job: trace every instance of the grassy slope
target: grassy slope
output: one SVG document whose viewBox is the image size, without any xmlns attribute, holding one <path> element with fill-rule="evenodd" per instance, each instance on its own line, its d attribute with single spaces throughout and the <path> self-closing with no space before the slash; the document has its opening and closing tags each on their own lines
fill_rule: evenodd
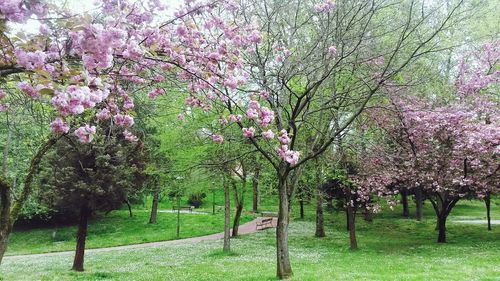
<svg viewBox="0 0 500 281">
<path fill-rule="evenodd" d="M 428 219 L 421 223 L 408 219 L 399 219 L 399 210 L 393 212 L 387 211 L 377 216 L 374 222 L 370 224 L 358 219 L 358 236 L 360 249 L 356 251 L 349 250 L 347 233 L 343 214 L 331 214 L 327 216 L 328 226 L 327 238 L 320 239 L 313 238 L 313 210 L 309 206 L 305 222 L 295 219 L 291 226 L 291 254 L 296 280 L 500 280 L 500 227 L 495 225 L 493 231 L 487 231 L 484 225 L 473 225 L 448 223 L 448 244 L 436 244 L 435 223 L 428 203 L 426 213 Z M 72 255 L 39 259 L 5 260 L 0 269 L 0 275 L 5 280 L 268 280 L 274 278 L 275 270 L 274 230 L 269 230 L 232 240 L 233 255 L 225 255 L 220 252 L 221 241 L 213 241 L 196 244 L 105 253 L 96 253 L 87 256 L 86 263 L 87 272 L 77 273 L 69 271 Z M 484 218 L 484 206 L 477 202 L 464 202 L 459 203 L 450 218 L 468 216 Z M 493 218 L 498 218 L 500 214 L 497 203 L 493 207 Z"/>
</svg>

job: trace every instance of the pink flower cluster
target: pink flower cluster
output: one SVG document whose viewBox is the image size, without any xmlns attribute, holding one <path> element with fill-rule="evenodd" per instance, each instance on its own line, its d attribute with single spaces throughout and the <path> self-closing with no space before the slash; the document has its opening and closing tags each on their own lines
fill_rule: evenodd
<svg viewBox="0 0 500 281">
<path fill-rule="evenodd" d="M 280 158 L 281 158 L 292 165 L 292 166 L 296 165 L 299 161 L 299 158 L 300 154 L 298 151 L 294 151 L 289 149 L 289 145 L 290 139 L 286 130 L 281 130 L 279 133 L 278 139 L 281 145 L 277 148 L 277 152 Z"/>
<path fill-rule="evenodd" d="M 85 144 L 90 143 L 93 139 L 96 133 L 96 127 L 94 126 L 85 125 L 75 130 L 74 135 L 78 138 L 80 142 Z"/>
<path fill-rule="evenodd" d="M 24 22 L 30 18 L 34 14 L 39 17 L 44 17 L 47 13 L 47 8 L 46 4 L 41 3 L 44 1 L 36 0 L 2 0 L 0 3 L 0 19 L 4 18 L 11 21 L 20 23 Z"/>
<path fill-rule="evenodd" d="M 261 106 L 259 102 L 255 100 L 251 100 L 249 103 L 248 108 L 246 112 L 246 117 L 249 119 L 254 120 L 258 123 L 260 127 L 264 128 L 271 124 L 274 120 L 274 112 L 268 108 L 266 107 Z"/>
<path fill-rule="evenodd" d="M 314 7 L 315 12 L 320 13 L 324 13 L 332 11 L 335 5 L 333 0 L 325 0 L 324 2 L 316 4 Z"/>
<path fill-rule="evenodd" d="M 75 115 L 83 113 L 85 109 L 92 108 L 96 106 L 96 104 L 100 103 L 109 96 L 109 90 L 99 90 L 101 89 L 91 90 L 88 86 L 83 86 L 69 85 L 64 92 L 59 92 L 54 96 L 52 100 L 52 104 L 57 108 L 61 116 Z"/>
<path fill-rule="evenodd" d="M 68 124 L 61 119 L 63 118 L 57 117 L 50 125 L 52 133 L 57 134 L 63 134 L 68 133 L 68 132 L 70 128 Z"/>
</svg>

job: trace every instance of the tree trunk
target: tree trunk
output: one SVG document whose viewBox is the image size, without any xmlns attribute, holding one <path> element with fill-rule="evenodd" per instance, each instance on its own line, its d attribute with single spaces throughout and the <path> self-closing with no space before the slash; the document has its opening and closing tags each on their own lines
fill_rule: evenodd
<svg viewBox="0 0 500 281">
<path fill-rule="evenodd" d="M 350 206 L 349 201 L 348 203 L 347 209 L 348 217 L 349 232 L 350 240 L 350 248 L 353 250 L 357 249 L 357 242 L 355 228 L 355 214 L 354 207 Z"/>
<path fill-rule="evenodd" d="M 421 187 L 417 187 L 415 190 L 416 209 L 416 217 L 417 221 L 422 221 L 423 217 L 423 196 Z"/>
<path fill-rule="evenodd" d="M 0 230 L 0 265 L 2 262 L 2 260 L 5 253 L 7 249 L 8 243 L 8 238 L 10 231 L 6 229 L 7 230 Z"/>
<path fill-rule="evenodd" d="M 77 237 L 77 241 L 75 255 L 72 270 L 77 271 L 84 271 L 84 257 L 86 237 L 87 235 L 88 219 L 90 214 L 90 210 L 87 205 L 83 205 L 80 209 L 80 217 L 78 226 Z"/>
<path fill-rule="evenodd" d="M 317 201 L 316 208 L 316 225 L 315 236 L 318 237 L 324 237 L 326 236 L 324 228 L 323 204 L 323 198 L 321 190 L 319 188 L 316 188 L 316 197 Z"/>
<path fill-rule="evenodd" d="M 131 205 L 128 199 L 126 200 L 125 201 L 125 202 L 128 208 L 129 212 L 129 217 L 133 217 L 133 215 Z"/>
<path fill-rule="evenodd" d="M 490 207 L 491 201 L 491 197 L 489 192 L 485 198 L 485 202 L 487 214 L 487 218 L 488 230 L 492 230 L 491 225 Z"/>
<path fill-rule="evenodd" d="M 256 168 L 252 181 L 253 193 L 253 204 L 252 209 L 253 213 L 258 213 L 258 202 L 259 195 L 258 184 L 259 186 L 260 169 L 258 168 Z"/>
<path fill-rule="evenodd" d="M 0 175 L 0 265 L 8 245 L 9 236 L 12 230 L 13 222 L 12 224 L 10 214 L 11 202 L 12 198 L 10 192 L 11 192 L 11 188 L 8 182 Z"/>
<path fill-rule="evenodd" d="M 229 185 L 228 180 L 224 179 L 223 187 L 224 189 L 224 203 L 225 201 L 224 208 L 224 238 L 223 251 L 225 252 L 229 252 L 230 250 L 230 202 Z"/>
<path fill-rule="evenodd" d="M 364 216 L 364 220 L 367 222 L 373 222 L 373 214 L 369 209 L 365 207 L 363 214 Z"/>
<path fill-rule="evenodd" d="M 304 219 L 305 216 L 304 211 L 304 200 L 302 199 L 301 198 L 299 202 L 300 206 L 300 218 L 303 219 Z"/>
<path fill-rule="evenodd" d="M 408 195 L 408 188 L 406 187 L 402 187 L 401 192 L 401 203 L 403 207 L 403 216 L 404 218 L 408 218 L 409 216 Z"/>
<path fill-rule="evenodd" d="M 439 232 L 438 237 L 438 243 L 446 243 L 446 215 L 442 215 L 438 216 L 438 228 Z"/>
<path fill-rule="evenodd" d="M 156 224 L 157 222 L 157 217 L 159 198 L 159 191 L 157 190 L 155 190 L 153 194 L 152 208 L 151 211 L 149 223 L 152 224 Z"/>
<path fill-rule="evenodd" d="M 288 232 L 290 209 L 290 203 L 288 194 L 287 183 L 287 178 L 283 176 L 280 176 L 278 185 L 279 195 L 279 201 L 278 222 L 276 231 L 277 247 L 277 275 L 278 279 L 286 279 L 290 278 L 293 274 L 291 266 L 289 257 L 288 240 Z"/>
<path fill-rule="evenodd" d="M 244 198 L 246 187 L 246 180 L 243 180 L 242 185 L 241 192 L 241 196 L 238 195 L 238 190 L 237 186 L 235 182 L 232 182 L 232 186 L 233 186 L 236 210 L 233 222 L 233 226 L 232 237 L 236 237 L 238 234 L 241 216 L 244 204 Z"/>
<path fill-rule="evenodd" d="M 240 223 L 241 213 L 242 215 L 243 206 L 242 204 L 238 204 L 236 210 L 235 216 L 233 222 L 233 226 L 232 237 L 234 237 L 238 236 L 238 232 Z"/>
</svg>

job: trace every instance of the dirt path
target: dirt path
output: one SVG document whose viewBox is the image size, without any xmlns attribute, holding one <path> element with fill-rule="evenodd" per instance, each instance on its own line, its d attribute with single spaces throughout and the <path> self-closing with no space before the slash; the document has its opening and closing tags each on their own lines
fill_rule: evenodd
<svg viewBox="0 0 500 281">
<path fill-rule="evenodd" d="M 218 233 L 204 236 L 188 238 L 184 239 L 145 243 L 101 248 L 89 249 L 85 251 L 87 253 L 104 252 L 124 250 L 131 249 L 137 249 L 155 247 L 173 245 L 179 245 L 189 243 L 194 243 L 212 240 L 222 239 L 224 235 L 223 231 L 222 233 Z M 35 254 L 19 255 L 5 256 L 3 260 L 11 260 L 24 258 L 28 257 L 33 258 L 38 258 L 62 255 L 67 255 L 74 254 L 74 251 L 64 251 L 62 252 L 58 252 Z M 239 226 L 239 234 L 247 234 L 254 233 L 258 231 L 256 227 L 257 222 L 261 221 L 263 219 L 259 217 L 251 221 Z M 277 223 L 277 219 L 273 217 L 273 227 L 276 227 Z"/>
</svg>

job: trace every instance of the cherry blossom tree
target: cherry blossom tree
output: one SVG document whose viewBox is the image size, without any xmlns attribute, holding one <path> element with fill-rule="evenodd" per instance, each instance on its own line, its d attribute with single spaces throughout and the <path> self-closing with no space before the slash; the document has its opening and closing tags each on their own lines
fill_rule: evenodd
<svg viewBox="0 0 500 281">
<path fill-rule="evenodd" d="M 41 0 L 10 0 L 0 2 L 0 79 L 0 111 L 9 110 L 9 99 L 12 91 L 19 91 L 52 111 L 54 116 L 50 128 L 54 136 L 44 143 L 33 157 L 20 197 L 12 205 L 10 193 L 11 184 L 3 177 L 0 184 L 2 215 L 0 234 L 0 260 L 5 251 L 8 237 L 19 212 L 31 190 L 31 183 L 42 158 L 61 136 L 72 133 L 83 143 L 92 142 L 97 136 L 96 124 L 85 123 L 82 116 L 95 115 L 98 123 L 104 122 L 121 129 L 125 139 L 134 142 L 138 140 L 134 133 L 134 103 L 132 94 L 138 91 L 147 92 L 151 99 L 168 92 L 164 85 L 182 83 L 193 93 L 203 89 L 210 89 L 215 85 L 236 83 L 235 78 L 242 67 L 241 52 L 256 39 L 251 27 L 238 25 L 236 21 L 226 21 L 224 14 L 232 11 L 237 7 L 228 1 L 199 2 L 187 1 L 166 20 L 159 15 L 166 13 L 166 7 L 158 0 L 144 2 L 103 0 L 93 13 L 75 14 L 60 7 Z M 38 20 L 41 24 L 39 34 L 12 34 L 8 26 L 12 22 L 23 23 L 30 18 Z M 192 95 L 186 102 L 191 106 L 210 110 L 211 105 Z"/>
<path fill-rule="evenodd" d="M 305 164 L 323 154 L 343 131 L 350 127 L 374 96 L 378 95 L 383 85 L 420 57 L 439 50 L 438 44 L 434 44 L 435 37 L 455 21 L 454 14 L 459 12 L 462 2 L 458 1 L 448 13 L 442 13 L 437 6 L 424 4 L 418 1 L 406 1 L 389 4 L 384 1 L 352 1 L 337 3 L 325 1 L 240 1 L 239 9 L 235 11 L 236 17 L 244 20 L 248 26 L 255 26 L 260 32 L 252 32 L 250 39 L 254 47 L 243 55 L 244 67 L 241 76 L 226 77 L 222 87 L 205 96 L 213 95 L 213 109 L 220 114 L 220 132 L 214 141 L 222 143 L 225 128 L 231 125 L 241 129 L 241 141 L 249 141 L 274 169 L 278 183 L 279 203 L 277 234 L 277 275 L 280 279 L 292 277 L 288 246 L 288 231 L 290 206 L 298 180 Z M 197 99 L 188 100 L 189 105 L 196 105 Z M 437 15 L 430 21 L 430 14 Z"/>
</svg>

